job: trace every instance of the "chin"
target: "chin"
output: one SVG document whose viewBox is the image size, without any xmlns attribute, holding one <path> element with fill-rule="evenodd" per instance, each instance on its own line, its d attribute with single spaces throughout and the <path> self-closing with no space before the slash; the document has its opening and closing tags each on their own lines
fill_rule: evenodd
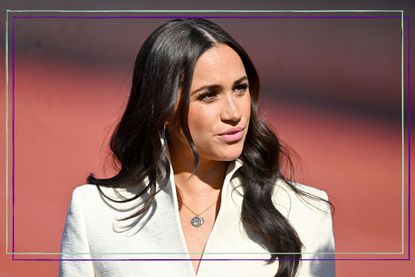
<svg viewBox="0 0 415 277">
<path fill-rule="evenodd" d="M 222 161 L 232 161 L 237 159 L 241 156 L 242 152 L 242 148 L 238 149 L 236 149 L 225 151 L 224 151 L 220 154 L 217 155 L 217 159 L 215 160 Z"/>
</svg>

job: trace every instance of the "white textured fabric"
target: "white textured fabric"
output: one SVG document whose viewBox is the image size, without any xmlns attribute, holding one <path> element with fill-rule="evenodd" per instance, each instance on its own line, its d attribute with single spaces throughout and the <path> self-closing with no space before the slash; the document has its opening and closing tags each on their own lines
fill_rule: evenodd
<svg viewBox="0 0 415 277">
<path fill-rule="evenodd" d="M 268 259 L 270 256 L 267 250 L 255 242 L 255 238 L 247 235 L 242 226 L 240 215 L 242 199 L 241 180 L 236 171 L 242 164 L 237 160 L 229 166 L 222 191 L 220 210 L 206 245 L 202 260 L 196 276 L 189 257 L 180 221 L 173 172 L 167 186 L 158 193 L 149 211 L 141 218 L 134 218 L 124 221 L 119 220 L 137 211 L 139 200 L 122 204 L 109 201 L 101 196 L 96 186 L 88 184 L 77 187 L 73 192 L 62 240 L 61 250 L 60 277 L 88 277 L 97 276 L 101 277 L 160 276 L 202 277 L 229 276 L 274 276 L 278 268 L 278 261 L 266 266 L 265 261 L 252 259 Z M 335 276 L 335 266 L 334 261 L 313 260 L 332 258 L 334 250 L 331 213 L 329 207 L 325 202 L 298 197 L 284 182 L 277 181 L 273 199 L 276 207 L 289 221 L 296 230 L 303 244 L 303 259 L 313 259 L 302 261 L 297 276 L 301 277 L 310 276 L 328 277 Z M 104 193 L 112 198 L 121 199 L 131 197 L 136 192 L 125 189 L 104 188 Z M 300 189 L 327 200 L 327 195 L 324 191 L 298 184 Z M 180 261 L 168 261 L 164 259 L 184 259 Z M 212 261 L 208 259 L 231 259 Z"/>
</svg>

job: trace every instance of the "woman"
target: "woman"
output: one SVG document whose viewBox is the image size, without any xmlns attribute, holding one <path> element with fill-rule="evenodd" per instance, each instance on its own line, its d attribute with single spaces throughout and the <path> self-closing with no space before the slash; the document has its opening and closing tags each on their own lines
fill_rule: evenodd
<svg viewBox="0 0 415 277">
<path fill-rule="evenodd" d="M 134 69 L 131 93 L 125 112 L 112 137 L 110 147 L 119 166 L 119 174 L 107 179 L 99 179 L 90 174 L 88 184 L 74 189 L 62 241 L 62 261 L 60 265 L 60 276 L 296 276 L 334 276 L 334 263 L 329 261 L 300 261 L 302 251 L 305 259 L 331 258 L 319 252 L 334 253 L 331 217 L 327 196 L 323 191 L 290 182 L 281 172 L 281 164 L 287 156 L 275 133 L 258 117 L 257 108 L 259 89 L 259 79 L 253 64 L 246 53 L 233 38 L 217 25 L 204 19 L 177 19 L 162 25 L 149 36 L 138 53 Z"/>
</svg>

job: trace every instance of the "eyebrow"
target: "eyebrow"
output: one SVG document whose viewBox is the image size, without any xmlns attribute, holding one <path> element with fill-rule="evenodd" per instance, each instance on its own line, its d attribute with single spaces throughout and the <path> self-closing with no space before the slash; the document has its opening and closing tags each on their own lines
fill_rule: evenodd
<svg viewBox="0 0 415 277">
<path fill-rule="evenodd" d="M 212 84 L 214 85 L 206 85 L 199 88 L 190 93 L 190 95 L 192 95 L 202 90 L 207 89 L 213 89 L 218 90 L 216 89 L 222 88 L 222 86 L 217 84 Z M 247 76 L 244 76 L 240 78 L 233 83 L 233 87 L 236 84 L 238 84 L 246 80 L 248 80 Z"/>
</svg>

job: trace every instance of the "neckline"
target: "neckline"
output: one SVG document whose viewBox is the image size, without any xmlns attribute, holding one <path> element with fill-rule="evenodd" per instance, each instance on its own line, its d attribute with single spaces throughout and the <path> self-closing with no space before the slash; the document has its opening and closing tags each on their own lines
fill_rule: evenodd
<svg viewBox="0 0 415 277">
<path fill-rule="evenodd" d="M 178 207 L 178 200 L 175 181 L 174 180 L 174 174 L 172 166 L 170 161 L 170 173 L 168 186 L 170 187 L 172 195 L 174 215 L 179 234 L 180 239 L 180 243 L 182 247 L 185 251 L 184 256 L 185 254 L 188 269 L 194 274 L 191 276 L 196 276 L 203 270 L 204 266 L 203 257 L 204 259 L 205 254 L 210 247 L 217 231 L 218 226 L 225 210 L 230 201 L 227 197 L 229 194 L 229 189 L 231 189 L 230 181 L 233 176 L 238 169 L 242 166 L 242 162 L 238 159 L 229 163 L 224 180 L 221 191 L 221 195 L 220 206 L 219 211 L 208 237 L 202 253 L 201 254 L 199 265 L 197 271 L 194 270 L 192 263 L 192 261 L 184 234 L 183 227 L 180 220 L 180 216 Z"/>
</svg>

